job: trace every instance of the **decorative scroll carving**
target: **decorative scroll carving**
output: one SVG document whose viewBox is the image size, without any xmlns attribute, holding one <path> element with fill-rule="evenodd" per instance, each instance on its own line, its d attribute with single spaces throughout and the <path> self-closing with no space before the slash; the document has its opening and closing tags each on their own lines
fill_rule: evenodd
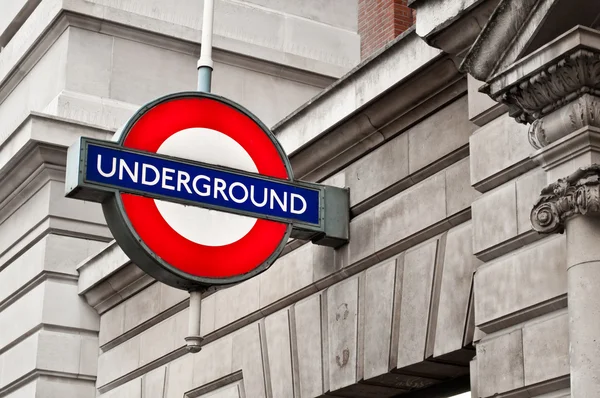
<svg viewBox="0 0 600 398">
<path fill-rule="evenodd" d="M 511 108 L 513 118 L 522 123 L 531 123 L 551 113 L 584 94 L 600 95 L 600 54 L 586 50 L 579 50 L 566 56 L 555 63 L 550 65 L 516 85 L 506 92 L 494 98 L 497 102 L 503 102 Z"/>
<path fill-rule="evenodd" d="M 573 174 L 550 185 L 542 190 L 541 196 L 532 209 L 530 217 L 534 229 L 540 233 L 563 233 L 565 220 L 573 215 L 583 215 L 600 212 L 600 165 L 594 164 L 588 167 L 582 168 Z"/>
</svg>

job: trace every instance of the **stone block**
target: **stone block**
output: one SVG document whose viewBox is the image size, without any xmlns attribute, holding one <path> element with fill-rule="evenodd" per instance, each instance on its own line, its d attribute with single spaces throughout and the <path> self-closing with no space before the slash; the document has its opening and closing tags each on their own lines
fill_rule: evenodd
<svg viewBox="0 0 600 398">
<path fill-rule="evenodd" d="M 0 36 L 5 38 L 0 42 L 0 46 L 4 47 L 8 41 L 6 38 L 11 36 L 14 31 L 30 14 L 32 10 L 37 4 L 37 0 L 14 0 L 3 5 L 3 12 L 0 16 Z"/>
<path fill-rule="evenodd" d="M 569 364 L 569 324 L 568 315 L 564 310 L 561 314 L 546 320 L 528 324 L 523 327 L 523 343 L 524 377 L 525 385 L 531 385 L 562 376 L 568 376 L 570 371 Z"/>
<path fill-rule="evenodd" d="M 527 174 L 522 176 L 516 180 L 517 215 L 517 230 L 519 234 L 521 234 L 532 230 L 530 215 L 534 205 L 540 196 L 541 190 L 547 185 L 546 180 L 546 174 L 543 169 L 539 168 Z"/>
<path fill-rule="evenodd" d="M 261 308 L 277 301 L 295 292 L 312 284 L 313 280 L 313 246 L 308 243 L 280 258 L 273 266 L 256 278 L 260 280 L 260 306 Z"/>
<path fill-rule="evenodd" d="M 104 394 L 99 395 L 98 398 L 142 398 L 142 378 L 138 378 L 132 380 L 113 389 Z M 177 397 L 181 398 L 181 396 Z"/>
<path fill-rule="evenodd" d="M 524 386 L 522 331 L 519 329 L 512 332 L 487 340 L 482 340 L 477 346 L 477 369 L 478 385 L 477 390 L 478 396 L 484 398 L 489 397 L 516 389 Z"/>
<path fill-rule="evenodd" d="M 79 362 L 79 374 L 92 376 L 96 377 L 97 373 L 98 358 L 100 354 L 99 350 L 98 337 L 96 336 L 81 335 L 81 342 Z"/>
<path fill-rule="evenodd" d="M 123 334 L 124 332 L 125 302 L 118 305 L 103 313 L 101 316 L 99 332 L 99 343 L 101 346 Z"/>
<path fill-rule="evenodd" d="M 111 84 L 111 65 L 113 61 L 112 55 L 114 38 L 108 35 L 72 27 L 68 29 L 69 35 L 69 45 L 66 65 L 67 69 L 65 89 L 69 90 L 105 98 L 110 96 L 109 91 Z"/>
<path fill-rule="evenodd" d="M 470 166 L 469 159 L 465 158 L 447 168 L 445 171 L 446 175 L 446 207 L 447 217 L 455 214 L 470 207 L 473 201 L 481 194 L 473 188 L 470 183 Z"/>
<path fill-rule="evenodd" d="M 78 295 L 78 285 L 72 281 L 62 281 L 50 279 L 44 282 L 44 294 L 42 322 L 49 325 L 57 325 L 88 330 L 96 332 L 99 330 L 99 317 L 96 311 L 88 305 L 84 298 Z"/>
<path fill-rule="evenodd" d="M 8 398 L 27 398 L 36 397 L 37 380 L 33 380 L 29 382 L 12 391 L 5 396 Z"/>
<path fill-rule="evenodd" d="M 297 303 L 294 306 L 296 333 L 296 340 L 298 363 L 298 367 L 300 398 L 305 398 L 318 396 L 323 393 L 323 362 L 321 316 L 321 305 L 320 294 L 312 296 L 305 300 Z"/>
<path fill-rule="evenodd" d="M 73 397 L 81 398 L 86 397 L 94 397 L 97 392 L 96 391 L 93 380 L 82 380 L 69 378 L 55 377 L 45 377 L 43 376 L 37 379 L 36 391 L 35 398 L 53 398 L 58 397 L 62 398 Z M 135 394 L 130 396 L 135 398 Z"/>
<path fill-rule="evenodd" d="M 518 231 L 517 222 L 517 217 L 516 194 L 515 183 L 511 182 L 491 192 L 489 192 L 475 200 L 472 205 L 473 235 L 473 249 L 476 254 L 506 241 L 516 236 Z"/>
<path fill-rule="evenodd" d="M 235 370 L 242 369 L 244 380 L 244 388 L 247 397 L 266 398 L 265 383 L 265 375 L 263 363 L 263 350 L 259 333 L 260 333 L 259 324 L 254 323 L 237 332 L 233 336 L 233 353 L 232 368 Z"/>
<path fill-rule="evenodd" d="M 327 306 L 329 350 L 328 356 L 329 376 L 329 385 L 331 391 L 353 384 L 357 382 L 357 365 L 358 333 L 357 327 L 358 321 L 358 278 L 355 277 L 344 281 L 330 287 L 327 291 Z"/>
<path fill-rule="evenodd" d="M 124 302 L 124 330 L 127 331 L 147 321 L 158 314 L 160 311 L 161 287 L 161 283 L 153 283 Z"/>
<path fill-rule="evenodd" d="M 313 280 L 316 282 L 321 280 L 340 270 L 342 263 L 336 260 L 336 250 L 326 246 L 322 246 L 312 245 L 313 265 Z"/>
<path fill-rule="evenodd" d="M 176 322 L 178 313 L 157 324 L 146 330 L 139 335 L 141 348 L 139 366 L 145 365 L 175 350 L 178 340 L 183 346 L 185 334 L 182 336 L 176 332 Z"/>
<path fill-rule="evenodd" d="M 164 398 L 179 398 L 184 397 L 184 393 L 194 388 L 193 382 L 194 364 L 194 354 L 187 354 L 169 363 L 167 371 L 167 380 L 165 390 Z"/>
<path fill-rule="evenodd" d="M 359 53 L 360 43 L 356 33 L 341 29 L 334 29 L 324 24 L 317 24 L 307 19 L 301 18 L 285 18 L 282 35 L 283 39 L 283 48 L 284 52 L 335 65 L 345 68 L 351 68 L 359 62 Z M 257 31 L 254 27 L 253 31 Z"/>
<path fill-rule="evenodd" d="M 446 214 L 445 177 L 444 173 L 439 173 L 403 192 L 374 208 L 375 216 L 375 250 L 378 251 L 411 235 L 431 225 L 444 219 Z"/>
<path fill-rule="evenodd" d="M 42 319 L 44 296 L 44 282 L 25 294 L 2 311 L 0 311 L 0 330 L 3 330 L 0 334 L 0 350 L 32 329 L 41 323 Z M 28 314 L 24 318 L 23 314 Z"/>
<path fill-rule="evenodd" d="M 24 235 L 32 229 L 46 217 L 48 216 L 48 207 L 50 200 L 51 183 L 47 183 L 36 192 L 30 196 L 28 200 L 20 206 L 13 213 L 6 214 L 6 206 L 0 216 L 0 252 L 4 252 L 10 248 Z"/>
<path fill-rule="evenodd" d="M 469 113 L 469 119 L 479 126 L 483 126 L 506 111 L 505 107 L 500 105 L 485 94 L 478 91 L 480 87 L 484 85 L 484 83 L 476 79 L 469 74 L 467 74 L 468 97 Z"/>
<path fill-rule="evenodd" d="M 400 181 L 408 176 L 408 134 L 403 134 L 388 142 L 369 154 L 352 164 L 345 170 L 347 187 L 350 188 L 350 203 L 352 207 L 366 199 Z"/>
<path fill-rule="evenodd" d="M 506 114 L 492 121 L 479 129 L 470 137 L 471 184 L 482 192 L 493 188 L 534 167 L 533 162 L 528 159 L 533 150 L 528 141 L 527 134 L 528 129 L 526 125 L 518 123 Z"/>
<path fill-rule="evenodd" d="M 554 302 L 556 298 L 566 294 L 567 290 L 566 259 L 566 244 L 564 235 L 556 235 L 524 248 L 479 267 L 475 275 L 475 321 L 477 326 L 488 332 L 527 320 L 540 315 L 540 311 L 547 312 L 555 308 Z"/>
<path fill-rule="evenodd" d="M 90 239 L 84 239 L 58 235 L 54 234 L 50 234 L 44 239 L 46 248 L 44 269 L 75 275 L 78 275 L 76 268 L 82 261 L 98 252 L 102 249 L 106 247 L 106 243 Z"/>
<path fill-rule="evenodd" d="M 396 367 L 400 368 L 424 361 L 424 358 L 433 284 L 433 280 L 438 241 L 433 240 L 407 252 L 404 258 L 404 266 L 400 310 L 398 357 Z"/>
<path fill-rule="evenodd" d="M 349 4 L 343 0 L 332 0 L 324 3 L 319 0 L 308 0 L 301 2 L 281 2 L 277 0 L 247 0 L 246 3 L 251 3 L 276 10 L 284 13 L 299 16 L 310 20 L 322 22 L 326 24 L 334 26 L 356 32 L 357 26 L 358 8 L 357 4 Z"/>
<path fill-rule="evenodd" d="M 233 339 L 231 335 L 226 335 L 202 347 L 201 351 L 194 355 L 194 367 L 193 384 L 195 388 L 201 387 L 207 384 L 224 377 L 240 369 L 233 369 Z"/>
<path fill-rule="evenodd" d="M 263 274 L 259 277 L 253 278 L 236 285 L 215 293 L 215 329 L 219 329 L 228 324 L 259 309 L 259 287 L 263 284 L 259 283 Z"/>
<path fill-rule="evenodd" d="M 68 44 L 68 33 L 63 33 L 52 45 L 12 91 L 2 103 L 0 110 L 0 143 L 4 143 L 7 139 L 32 111 L 41 111 L 64 87 L 66 79 L 66 63 Z M 6 63 L 6 57 L 10 54 L 7 48 L 2 51 L 4 57 L 0 56 L 0 80 L 4 79 L 5 73 L 14 66 Z M 47 4 L 43 4 L 51 7 L 51 1 Z M 43 29 L 43 25 L 35 28 Z M 37 95 L 30 95 L 33 91 Z M 35 23 L 32 18 L 31 22 Z"/>
<path fill-rule="evenodd" d="M 4 264 L 5 266 L 0 272 L 0 302 L 2 302 L 16 293 L 29 281 L 41 273 L 44 267 L 44 260 L 47 237 L 37 242 L 26 251 L 15 259 L 9 264 Z"/>
<path fill-rule="evenodd" d="M 0 354 L 0 389 L 4 387 L 30 372 L 36 368 L 37 361 L 38 341 L 39 332 L 27 337 L 17 344 Z"/>
<path fill-rule="evenodd" d="M 96 384 L 98 388 L 138 368 L 140 357 L 140 337 L 136 336 L 105 352 L 101 353 L 98 359 L 98 371 Z"/>
<path fill-rule="evenodd" d="M 408 130 L 409 153 L 409 173 L 412 174 L 443 157 L 468 144 L 470 135 L 478 127 L 469 121 L 467 113 L 467 96 L 463 96 L 435 113 L 412 128 Z"/>
<path fill-rule="evenodd" d="M 211 295 L 202 299 L 201 308 L 201 335 L 205 336 L 215 330 L 215 317 L 216 319 L 215 308 L 216 301 L 214 293 Z"/>
<path fill-rule="evenodd" d="M 396 270 L 396 261 L 394 259 L 366 270 L 364 297 L 364 378 L 368 379 L 388 372 L 390 368 L 390 355 L 394 285 Z"/>
<path fill-rule="evenodd" d="M 97 203 L 66 198 L 65 195 L 65 183 L 57 181 L 50 181 L 51 192 L 50 197 L 49 214 L 59 217 L 101 225 L 105 225 L 106 221 L 101 206 Z M 73 141 L 67 139 L 70 145 Z"/>
<path fill-rule="evenodd" d="M 163 393 L 164 393 L 167 370 L 167 366 L 163 366 L 145 374 L 142 378 L 142 398 L 163 398 Z"/>
<path fill-rule="evenodd" d="M 81 352 L 81 335 L 62 332 L 40 331 L 38 338 L 37 365 L 38 369 L 54 372 L 63 372 L 73 374 L 79 374 L 79 363 Z"/>
<path fill-rule="evenodd" d="M 463 348 L 464 333 L 468 315 L 468 309 L 473 275 L 480 262 L 472 253 L 472 231 L 471 224 L 467 223 L 449 231 L 446 239 L 446 243 L 440 293 L 436 328 L 439 332 L 435 334 L 434 357 L 440 356 Z"/>
<path fill-rule="evenodd" d="M 348 244 L 348 264 L 353 264 L 371 255 L 375 252 L 375 238 L 374 234 L 375 226 L 375 211 L 368 211 L 352 219 L 350 223 L 350 240 Z"/>
<path fill-rule="evenodd" d="M 292 371 L 292 363 L 290 337 L 290 327 L 288 310 L 284 309 L 265 318 L 265 331 L 271 386 L 273 396 L 284 398 L 294 398 L 294 393 Z"/>
<path fill-rule="evenodd" d="M 172 92 L 185 91 L 196 86 L 197 74 L 195 66 L 197 58 L 190 55 L 141 43 L 114 37 L 110 92 L 110 98 L 122 101 L 140 105 Z"/>
</svg>

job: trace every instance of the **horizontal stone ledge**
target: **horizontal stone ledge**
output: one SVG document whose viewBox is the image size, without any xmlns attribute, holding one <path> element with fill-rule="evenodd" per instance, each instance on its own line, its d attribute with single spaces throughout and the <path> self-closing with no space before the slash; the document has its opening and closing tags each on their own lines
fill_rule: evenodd
<svg viewBox="0 0 600 398">
<path fill-rule="evenodd" d="M 35 369 L 4 387 L 0 388 L 0 396 L 5 396 L 17 390 L 23 386 L 41 377 L 48 377 L 58 379 L 64 379 L 66 380 L 95 383 L 96 378 L 94 377 L 73 373 L 39 370 Z"/>
</svg>

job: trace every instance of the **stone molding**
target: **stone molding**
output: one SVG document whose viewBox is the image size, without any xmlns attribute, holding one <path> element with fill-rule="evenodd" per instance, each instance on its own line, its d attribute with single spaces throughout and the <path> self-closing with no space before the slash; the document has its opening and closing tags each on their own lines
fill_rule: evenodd
<svg viewBox="0 0 600 398">
<path fill-rule="evenodd" d="M 600 95 L 600 52 L 582 49 L 566 55 L 515 85 L 508 91 L 493 99 L 506 104 L 511 108 L 513 118 L 522 123 L 532 123 L 551 113 L 584 94 Z"/>
<path fill-rule="evenodd" d="M 569 217 L 579 215 L 596 214 L 600 213 L 600 164 L 593 164 L 578 170 L 569 176 L 551 184 L 542 190 L 541 195 L 532 210 L 530 217 L 533 227 L 537 232 L 547 234 L 564 232 L 565 222 Z"/>
</svg>

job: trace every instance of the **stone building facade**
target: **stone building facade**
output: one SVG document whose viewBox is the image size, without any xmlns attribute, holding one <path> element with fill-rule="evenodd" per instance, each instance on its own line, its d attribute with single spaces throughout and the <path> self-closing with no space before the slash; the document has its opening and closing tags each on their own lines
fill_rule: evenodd
<svg viewBox="0 0 600 398">
<path fill-rule="evenodd" d="M 600 220 L 600 187 L 598 161 L 600 48 L 600 3 L 588 0 L 412 0 L 407 4 L 416 10 L 416 25 L 359 64 L 360 42 L 357 32 L 358 4 L 344 0 L 318 1 L 222 0 L 216 3 L 214 91 L 247 106 L 270 126 L 289 155 L 296 178 L 351 188 L 351 243 L 335 250 L 296 240 L 290 241 L 281 258 L 264 274 L 232 287 L 204 295 L 200 325 L 204 341 L 199 354 L 185 349 L 190 295 L 159 283 L 143 273 L 112 240 L 98 205 L 64 199 L 65 148 L 82 135 L 107 139 L 142 104 L 164 93 L 193 89 L 203 2 L 195 0 L 16 0 L 0 7 L 0 262 L 0 397 L 206 398 L 405 397 L 442 397 L 470 389 L 473 397 L 600 397 L 600 265 Z"/>
</svg>

